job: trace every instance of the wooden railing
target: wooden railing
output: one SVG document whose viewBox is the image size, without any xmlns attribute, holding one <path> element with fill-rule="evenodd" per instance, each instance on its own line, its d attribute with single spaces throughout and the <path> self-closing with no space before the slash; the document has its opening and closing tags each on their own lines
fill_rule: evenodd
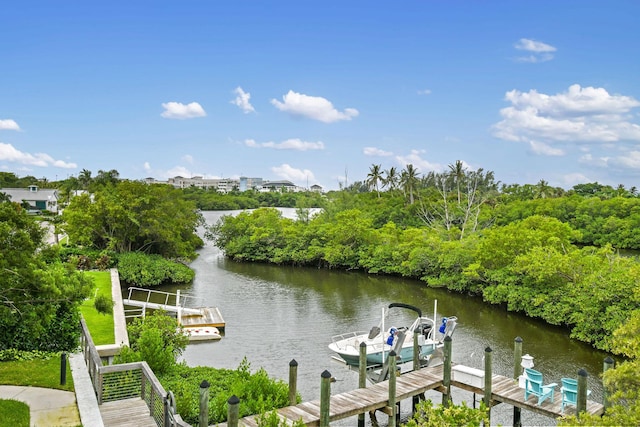
<svg viewBox="0 0 640 427">
<path fill-rule="evenodd" d="M 139 397 L 145 401 L 151 415 L 154 419 L 158 427 L 192 427 L 187 423 L 176 413 L 175 400 L 172 393 L 167 393 L 155 375 L 146 362 L 137 362 L 124 364 L 104 366 L 93 342 L 85 322 L 81 318 L 81 345 L 84 357 L 99 403 Z"/>
</svg>

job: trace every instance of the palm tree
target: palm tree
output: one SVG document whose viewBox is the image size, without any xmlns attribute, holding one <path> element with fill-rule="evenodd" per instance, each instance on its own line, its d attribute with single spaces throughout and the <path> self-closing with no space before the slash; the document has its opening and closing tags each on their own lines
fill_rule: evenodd
<svg viewBox="0 0 640 427">
<path fill-rule="evenodd" d="M 384 172 L 385 176 L 383 180 L 383 185 L 384 187 L 388 187 L 388 189 L 392 191 L 396 189 L 398 184 L 399 178 L 399 176 L 396 167 L 391 167 L 390 169 Z"/>
<path fill-rule="evenodd" d="M 400 181 L 402 187 L 405 192 L 409 194 L 410 205 L 414 203 L 414 192 L 416 189 L 418 178 L 418 173 L 416 168 L 411 164 L 407 164 L 401 174 Z"/>
<path fill-rule="evenodd" d="M 460 206 L 461 200 L 461 196 L 460 185 L 462 181 L 465 176 L 465 170 L 463 162 L 459 160 L 457 160 L 454 165 L 448 165 L 455 182 L 457 189 L 457 195 L 458 203 Z"/>
<path fill-rule="evenodd" d="M 91 176 L 92 172 L 86 169 L 82 169 L 82 170 L 78 176 L 78 180 L 81 185 L 83 190 L 87 190 L 89 185 L 90 184 L 92 180 Z"/>
<path fill-rule="evenodd" d="M 537 198 L 545 198 L 551 195 L 552 193 L 552 189 L 549 185 L 547 181 L 546 181 L 542 179 L 535 185 L 535 193 L 534 197 Z"/>
<path fill-rule="evenodd" d="M 375 188 L 379 198 L 380 196 L 379 187 L 379 183 L 383 181 L 382 170 L 381 171 L 381 165 L 372 164 L 369 174 L 367 175 L 367 179 L 366 183 L 369 188 Z"/>
</svg>

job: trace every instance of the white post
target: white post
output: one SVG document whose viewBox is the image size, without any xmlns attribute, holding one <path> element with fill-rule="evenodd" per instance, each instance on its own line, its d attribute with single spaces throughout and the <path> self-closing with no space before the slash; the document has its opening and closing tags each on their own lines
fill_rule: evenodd
<svg viewBox="0 0 640 427">
<path fill-rule="evenodd" d="M 176 293 L 176 307 L 180 306 L 180 290 L 178 289 Z"/>
<path fill-rule="evenodd" d="M 381 332 L 382 348 L 381 346 L 382 352 L 382 363 L 384 364 L 386 356 L 386 353 L 384 345 L 385 345 L 385 309 L 383 306 L 382 310 L 381 325 Z"/>
<path fill-rule="evenodd" d="M 436 345 L 436 341 L 438 331 L 437 316 L 437 299 L 434 299 L 434 312 L 433 321 L 434 323 L 432 333 L 432 350 L 435 351 Z"/>
</svg>

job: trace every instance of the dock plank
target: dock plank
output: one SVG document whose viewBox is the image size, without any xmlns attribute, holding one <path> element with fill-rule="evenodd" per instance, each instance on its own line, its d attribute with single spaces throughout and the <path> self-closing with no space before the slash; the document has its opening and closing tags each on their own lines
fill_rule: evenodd
<svg viewBox="0 0 640 427">
<path fill-rule="evenodd" d="M 103 422 L 105 427 L 157 427 L 156 422 L 150 414 L 146 402 L 140 398 L 127 399 L 114 401 L 101 404 L 99 407 Z"/>
</svg>

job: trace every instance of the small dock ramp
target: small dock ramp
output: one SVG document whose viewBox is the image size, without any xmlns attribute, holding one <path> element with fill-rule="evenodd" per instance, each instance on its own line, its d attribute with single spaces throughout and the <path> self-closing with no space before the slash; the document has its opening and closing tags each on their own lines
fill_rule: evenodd
<svg viewBox="0 0 640 427">
<path fill-rule="evenodd" d="M 186 327 L 205 327 L 209 326 L 218 328 L 220 331 L 224 331 L 226 324 L 220 312 L 217 307 L 207 307 L 201 306 L 203 300 L 187 295 L 181 295 L 179 290 L 174 293 L 142 288 L 130 287 L 127 298 L 123 299 L 123 304 L 127 306 L 136 307 L 138 309 L 132 310 L 128 310 L 128 317 L 144 316 L 146 313 L 146 309 L 163 310 L 168 312 L 175 313 L 179 323 Z M 135 314 L 130 313 L 135 310 Z"/>
</svg>

